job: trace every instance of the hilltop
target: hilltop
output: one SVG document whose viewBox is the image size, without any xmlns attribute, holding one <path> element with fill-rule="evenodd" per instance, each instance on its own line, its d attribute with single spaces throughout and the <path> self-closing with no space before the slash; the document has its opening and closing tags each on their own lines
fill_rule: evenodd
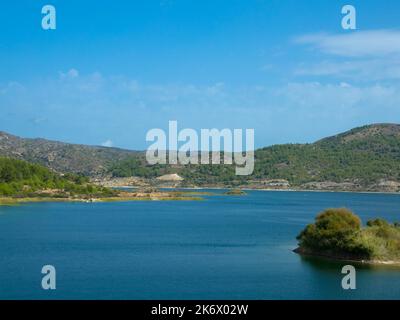
<svg viewBox="0 0 400 320">
<path fill-rule="evenodd" d="M 346 132 L 326 138 L 316 142 L 317 144 L 336 143 L 344 144 L 356 141 L 368 141 L 373 138 L 386 137 L 400 138 L 400 124 L 381 123 L 383 124 L 373 124 L 360 127 L 352 129 Z"/>
<path fill-rule="evenodd" d="M 79 145 L 50 141 L 42 139 L 25 139 L 0 132 L 0 155 L 24 160 L 43 165 L 55 171 L 64 173 L 70 172 L 96 178 L 98 183 L 116 178 L 134 177 L 131 184 L 148 185 L 162 185 L 164 179 L 156 179 L 161 176 L 175 174 L 183 179 L 177 182 L 181 187 L 230 187 L 276 189 L 338 190 L 347 191 L 386 191 L 395 192 L 400 191 L 400 124 L 373 124 L 354 129 L 307 144 L 287 144 L 270 146 L 255 151 L 255 169 L 251 176 L 235 176 L 234 166 L 224 165 L 161 165 L 149 166 L 146 162 L 144 152 L 132 151 L 114 148 Z"/>
</svg>

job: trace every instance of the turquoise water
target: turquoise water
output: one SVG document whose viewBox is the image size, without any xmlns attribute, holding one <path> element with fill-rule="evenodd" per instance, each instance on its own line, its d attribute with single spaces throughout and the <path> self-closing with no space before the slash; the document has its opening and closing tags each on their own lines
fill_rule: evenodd
<svg viewBox="0 0 400 320">
<path fill-rule="evenodd" d="M 228 299 L 400 299 L 400 269 L 385 267 L 357 267 L 357 290 L 345 292 L 341 287 L 341 268 L 344 264 L 312 259 L 304 259 L 292 252 L 296 245 L 295 237 L 306 224 L 311 222 L 317 213 L 327 207 L 348 207 L 360 215 L 363 221 L 380 216 L 392 221 L 400 221 L 400 195 L 370 194 L 254 191 L 243 197 L 221 196 L 207 197 L 205 201 L 181 201 L 105 203 L 40 203 L 0 208 L 0 298 L 5 299 Z M 52 291 L 41 290 L 41 267 L 48 264 L 54 265 L 57 271 L 57 289 Z"/>
</svg>

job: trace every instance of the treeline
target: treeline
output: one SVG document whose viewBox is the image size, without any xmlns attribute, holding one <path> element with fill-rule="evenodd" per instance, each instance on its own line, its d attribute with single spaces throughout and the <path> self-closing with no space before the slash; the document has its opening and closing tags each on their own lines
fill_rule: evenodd
<svg viewBox="0 0 400 320">
<path fill-rule="evenodd" d="M 164 165 L 157 165 L 151 166 L 146 164 L 144 157 L 135 156 L 131 158 L 116 162 L 115 162 L 110 166 L 109 171 L 113 177 L 129 177 L 133 176 L 145 178 L 154 178 L 161 175 L 169 173 L 168 166 Z"/>
<path fill-rule="evenodd" d="M 50 196 L 61 197 L 79 195 L 99 195 L 103 196 L 112 195 L 113 191 L 109 189 L 95 186 L 89 183 L 89 179 L 83 176 L 72 174 L 61 175 L 37 164 L 32 164 L 25 161 L 0 157 L 0 196 Z M 46 190 L 53 190 L 47 193 Z"/>
<path fill-rule="evenodd" d="M 229 165 L 159 165 L 151 166 L 147 165 L 144 154 L 139 154 L 127 160 L 116 162 L 110 167 L 108 172 L 117 177 L 137 176 L 147 178 L 151 178 L 170 173 L 176 173 L 185 178 L 185 183 L 200 185 L 205 184 L 224 184 L 228 186 L 245 185 L 253 180 L 285 179 L 293 186 L 299 186 L 308 182 L 321 181 L 345 182 L 350 181 L 365 186 L 377 183 L 382 179 L 400 181 L 400 139 L 396 136 L 375 135 L 360 139 L 351 139 L 350 135 L 347 140 L 332 138 L 311 144 L 292 144 L 278 145 L 256 150 L 255 155 L 255 167 L 252 175 L 239 177 L 235 173 L 235 166 Z"/>
<path fill-rule="evenodd" d="M 108 172 L 114 177 L 129 177 L 133 176 L 151 179 L 167 174 L 176 173 L 185 178 L 184 183 L 201 185 L 208 184 L 225 184 L 228 186 L 237 185 L 246 183 L 247 178 L 235 175 L 235 167 L 230 165 L 203 164 L 199 165 L 195 165 L 191 164 L 183 166 L 184 165 L 172 165 L 166 164 L 148 165 L 144 156 L 142 155 L 136 155 L 136 156 L 122 161 L 116 162 L 110 167 Z"/>
</svg>

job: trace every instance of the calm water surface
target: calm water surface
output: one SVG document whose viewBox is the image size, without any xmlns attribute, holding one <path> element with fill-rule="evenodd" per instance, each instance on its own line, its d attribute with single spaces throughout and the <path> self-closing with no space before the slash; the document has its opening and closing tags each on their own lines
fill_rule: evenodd
<svg viewBox="0 0 400 320">
<path fill-rule="evenodd" d="M 400 195 L 335 193 L 251 191 L 246 197 L 222 196 L 207 196 L 205 201 L 182 201 L 103 203 L 86 204 L 82 203 L 40 203 L 0 208 L 0 299 L 234 299 L 400 299 L 400 269 L 385 267 L 357 267 L 357 290 L 345 291 L 341 289 L 341 268 L 344 264 L 311 259 L 304 259 L 292 252 L 296 245 L 296 236 L 306 224 L 312 222 L 317 213 L 327 207 L 347 207 L 359 214 L 364 223 L 372 217 L 382 217 L 392 221 L 400 221 Z M 57 291 L 45 291 L 41 289 L 41 267 L 47 264 L 55 265 L 57 272 Z"/>
</svg>

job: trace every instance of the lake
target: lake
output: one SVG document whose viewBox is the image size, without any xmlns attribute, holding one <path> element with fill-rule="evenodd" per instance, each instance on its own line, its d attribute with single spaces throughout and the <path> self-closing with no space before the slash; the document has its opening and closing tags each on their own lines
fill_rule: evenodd
<svg viewBox="0 0 400 320">
<path fill-rule="evenodd" d="M 224 196 L 221 191 L 216 191 L 219 195 L 205 197 L 205 201 L 140 201 L 115 203 L 38 203 L 0 208 L 0 299 L 400 299 L 400 268 L 357 266 L 357 289 L 344 291 L 341 287 L 341 267 L 346 264 L 317 259 L 303 258 L 292 252 L 296 245 L 296 235 L 322 210 L 329 207 L 347 207 L 359 215 L 365 223 L 369 218 L 380 217 L 393 221 L 400 221 L 400 195 L 347 193 L 250 191 L 247 196 Z M 42 265 L 54 265 L 57 271 L 57 289 L 45 291 L 41 287 Z"/>
</svg>

